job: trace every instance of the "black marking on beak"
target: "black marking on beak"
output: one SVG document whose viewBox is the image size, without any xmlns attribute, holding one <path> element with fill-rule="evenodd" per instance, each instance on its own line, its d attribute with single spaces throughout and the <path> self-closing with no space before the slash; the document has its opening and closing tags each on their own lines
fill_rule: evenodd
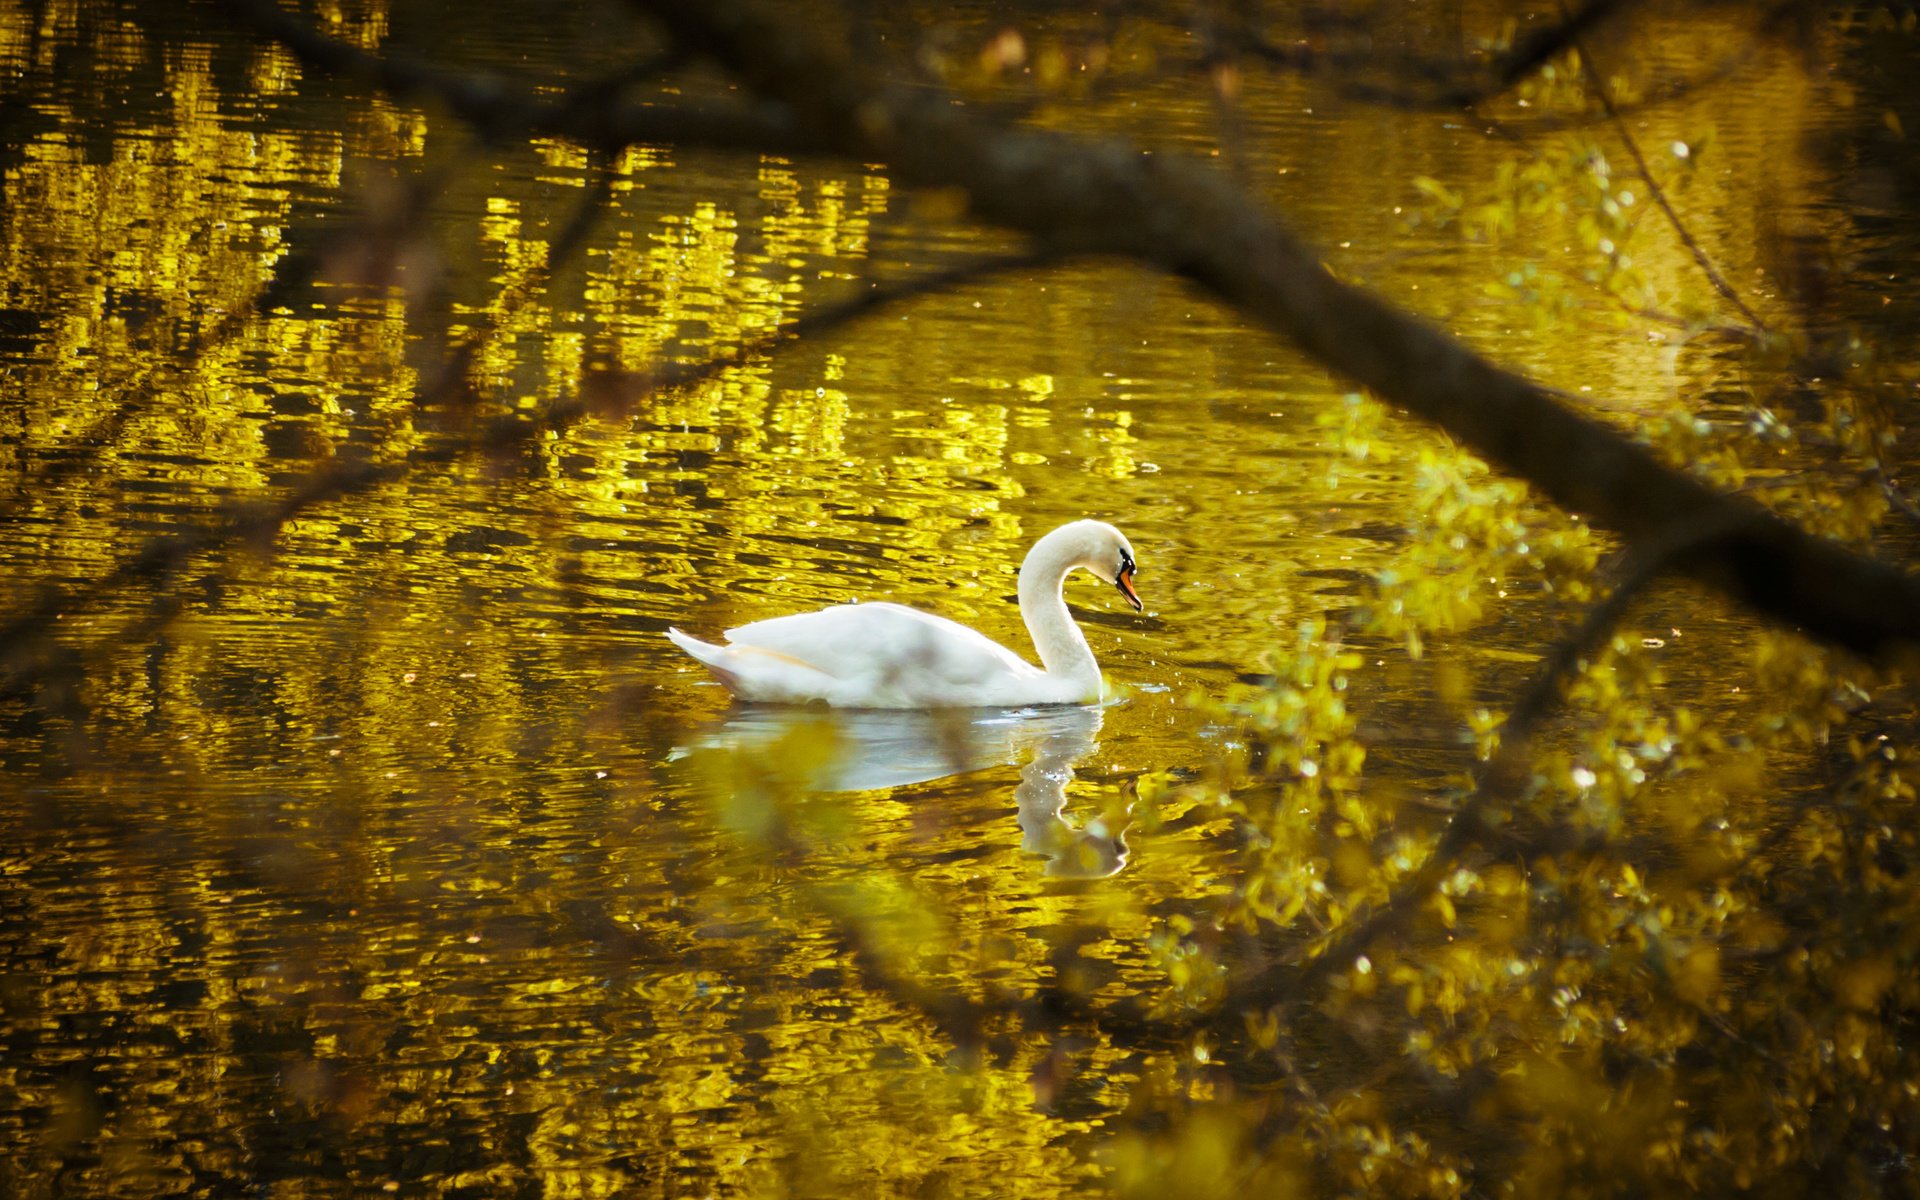
<svg viewBox="0 0 1920 1200">
<path fill-rule="evenodd" d="M 1136 571 L 1136 566 L 1130 554 L 1123 550 L 1119 568 L 1114 581 L 1116 586 L 1136 611 L 1143 611 L 1144 605 L 1134 588 L 1131 581 Z"/>
</svg>

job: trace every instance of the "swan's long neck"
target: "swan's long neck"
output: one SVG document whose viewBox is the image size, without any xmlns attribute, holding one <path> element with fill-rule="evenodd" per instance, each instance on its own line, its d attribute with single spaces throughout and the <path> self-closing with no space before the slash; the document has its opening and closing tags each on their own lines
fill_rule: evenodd
<svg viewBox="0 0 1920 1200">
<path fill-rule="evenodd" d="M 1077 685 L 1080 692 L 1097 698 L 1101 691 L 1099 668 L 1085 637 L 1072 618 L 1062 595 L 1065 578 L 1082 557 L 1068 526 L 1055 531 L 1036 543 L 1023 561 L 1018 580 L 1018 595 L 1021 612 L 1044 668 L 1050 676 Z"/>
</svg>

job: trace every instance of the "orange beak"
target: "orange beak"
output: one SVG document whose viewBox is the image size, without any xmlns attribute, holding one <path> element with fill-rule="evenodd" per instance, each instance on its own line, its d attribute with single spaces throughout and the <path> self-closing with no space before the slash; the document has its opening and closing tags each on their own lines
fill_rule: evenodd
<svg viewBox="0 0 1920 1200">
<path fill-rule="evenodd" d="M 1115 579 L 1116 586 L 1125 596 L 1136 612 L 1143 611 L 1143 603 L 1131 583 L 1134 572 L 1132 566 L 1129 564 L 1120 570 Z"/>
</svg>

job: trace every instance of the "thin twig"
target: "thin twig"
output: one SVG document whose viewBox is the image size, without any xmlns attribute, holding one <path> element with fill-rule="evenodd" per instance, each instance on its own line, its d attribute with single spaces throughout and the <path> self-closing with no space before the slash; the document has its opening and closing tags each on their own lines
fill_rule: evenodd
<svg viewBox="0 0 1920 1200">
<path fill-rule="evenodd" d="M 1607 117 L 1636 165 L 1640 176 L 1669 223 L 1715 289 L 1739 309 L 1751 325 L 1763 331 L 1770 327 L 1739 295 L 1721 274 L 1675 210 L 1613 102 L 1605 79 L 1591 53 L 1576 34 L 1572 43 Z"/>
<path fill-rule="evenodd" d="M 31 651 L 53 622 L 86 609 L 90 603 L 133 583 L 146 580 L 161 589 L 194 555 L 233 545 L 271 545 L 287 522 L 316 504 L 397 478 L 408 469 L 403 463 L 340 463 L 312 473 L 277 502 L 247 501 L 229 507 L 222 520 L 151 541 L 79 595 L 53 584 L 43 589 L 35 603 L 0 632 L 0 688 L 16 689 L 48 662 Z M 552 247 L 545 264 L 503 294 L 494 318 L 483 322 L 448 354 L 439 371 L 416 394 L 416 402 L 431 406 L 446 402 L 464 389 L 467 366 L 482 347 L 496 335 L 504 316 L 522 306 L 580 246 L 609 193 L 610 179 L 601 171 Z M 231 336 L 224 322 L 213 333 Z"/>
<path fill-rule="evenodd" d="M 1422 866 L 1395 888 L 1390 897 L 1357 923 L 1346 926 L 1320 954 L 1300 966 L 1290 985 L 1296 997 L 1312 993 L 1332 974 L 1353 964 L 1377 938 L 1401 925 L 1422 902 L 1435 891 L 1463 853 L 1492 830 L 1492 807 L 1518 792 L 1523 781 L 1524 751 L 1578 663 L 1615 628 L 1630 603 L 1655 579 L 1669 569 L 1680 556 L 1734 533 L 1735 525 L 1710 525 L 1670 531 L 1666 536 L 1646 540 L 1625 554 L 1617 571 L 1618 581 L 1604 599 L 1589 607 L 1579 626 L 1548 652 L 1518 697 L 1502 730 L 1500 749 L 1479 773 L 1475 790 L 1461 805 Z"/>
<path fill-rule="evenodd" d="M 1592 30 L 1628 6 L 1632 0 L 1591 0 L 1577 12 L 1563 15 L 1562 23 L 1535 33 L 1515 45 L 1489 65 L 1477 82 L 1462 82 L 1458 63 L 1406 56 L 1383 61 L 1377 54 L 1335 54 L 1305 46 L 1281 46 L 1243 25 L 1234 32 L 1234 41 L 1242 50 L 1269 65 L 1302 73 L 1331 69 L 1341 71 L 1386 66 L 1397 80 L 1389 85 L 1344 80 L 1337 86 L 1342 96 L 1357 101 L 1401 109 L 1444 111 L 1469 109 L 1499 97 L 1570 47 L 1581 34 Z M 1425 80 L 1432 87 L 1423 90 L 1397 81 L 1409 77 Z"/>
<path fill-rule="evenodd" d="M 396 86 L 400 95 L 436 97 L 473 126 L 483 140 L 500 135 L 516 116 L 530 135 L 544 124 L 600 130 L 587 144 L 616 150 L 658 123 L 685 120 L 686 114 L 675 111 L 650 112 L 640 121 L 609 120 L 604 116 L 615 91 L 632 78 L 678 62 L 677 55 L 665 55 L 642 66 L 570 89 L 557 100 L 533 102 L 499 89 L 420 68 L 397 65 L 320 35 L 269 4 L 255 5 L 242 0 L 226 0 L 232 13 L 278 39 L 312 69 L 344 73 Z M 325 237 L 318 245 L 280 257 L 249 298 L 225 311 L 212 325 L 197 329 L 171 364 L 143 366 L 108 391 L 119 391 L 122 400 L 75 441 L 76 451 L 53 459 L 15 485 L 18 495 L 34 496 L 82 471 L 93 458 L 85 449 L 114 443 L 133 419 L 163 394 L 166 380 L 241 334 L 255 318 L 288 301 L 315 278 L 321 266 L 348 248 L 363 250 L 369 244 L 396 244 L 409 236 L 437 197 L 442 195 L 467 157 L 464 153 L 407 185 L 401 204 Z M 18 521 L 22 510 L 0 509 L 0 521 Z M 557 243 L 549 259 L 571 254 L 572 245 Z M 565 243 L 585 234 L 584 227 L 562 234 Z M 756 122 L 748 122 L 757 138 L 767 132 Z M 579 210 L 590 226 L 591 207 Z"/>
<path fill-rule="evenodd" d="M 139 414 L 163 395 L 170 379 L 241 334 L 257 316 L 284 302 L 314 278 L 317 266 L 335 251 L 369 235 L 366 223 L 358 223 L 328 236 L 319 248 L 281 255 L 250 297 L 221 313 L 216 321 L 193 331 L 186 344 L 169 362 L 159 363 L 156 356 L 102 391 L 121 396 L 119 403 L 71 443 L 72 449 L 65 452 L 51 447 L 41 453 L 49 457 L 41 466 L 24 474 L 14 487 L 16 494 L 25 497 L 44 495 L 49 487 L 80 473 L 93 461 L 92 448 L 112 445 Z M 383 215 L 381 237 L 393 241 L 405 235 L 423 211 L 428 197 L 446 183 L 447 171 L 436 174 L 437 184 L 410 188 L 400 221 L 395 222 L 390 214 Z M 0 522 L 17 522 L 25 515 L 22 509 L 0 509 Z"/>
<path fill-rule="evenodd" d="M 398 462 L 337 464 L 312 474 L 279 501 L 238 503 L 223 507 L 212 522 L 151 541 L 80 591 L 50 584 L 27 610 L 0 628 L 0 690 L 17 690 L 38 674 L 41 663 L 27 652 L 55 621 L 85 610 L 123 587 L 142 581 L 165 583 L 194 555 L 233 544 L 269 544 L 287 522 L 314 507 L 403 477 L 413 469 L 516 448 L 589 415 L 607 416 L 628 413 L 644 398 L 711 378 L 768 353 L 791 340 L 816 334 L 888 306 L 1008 271 L 1030 268 L 1051 260 L 1043 251 L 969 261 L 897 284 L 871 286 L 868 291 L 806 315 L 788 325 L 698 363 L 665 365 L 643 373 L 603 369 L 588 374 L 577 394 L 533 415 L 514 413 L 490 420 L 456 442 L 417 452 Z M 441 388 L 453 387 L 459 371 L 438 373 Z"/>
<path fill-rule="evenodd" d="M 1886 471 L 1884 464 L 1876 463 L 1871 472 L 1891 507 L 1916 526 L 1920 526 L 1920 507 L 1892 479 Z"/>
</svg>

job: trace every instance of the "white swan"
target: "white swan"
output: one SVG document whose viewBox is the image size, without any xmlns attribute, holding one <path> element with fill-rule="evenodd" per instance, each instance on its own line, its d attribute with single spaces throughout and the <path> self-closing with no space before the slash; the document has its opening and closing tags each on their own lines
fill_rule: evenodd
<svg viewBox="0 0 1920 1200">
<path fill-rule="evenodd" d="M 1021 612 L 1045 669 L 1040 670 L 980 633 L 947 619 L 892 603 L 859 603 L 759 621 L 727 631 L 728 645 L 704 643 L 674 628 L 666 635 L 742 700 L 775 703 L 820 703 L 849 708 L 1007 707 L 1038 704 L 1093 703 L 1103 698 L 1103 680 L 1088 643 L 1071 616 L 1062 595 L 1065 578 L 1080 567 L 1114 583 L 1137 612 L 1144 607 L 1131 583 L 1136 569 L 1131 545 L 1117 529 L 1096 520 L 1080 520 L 1055 529 L 1032 546 L 1020 569 L 1018 591 Z"/>
</svg>

